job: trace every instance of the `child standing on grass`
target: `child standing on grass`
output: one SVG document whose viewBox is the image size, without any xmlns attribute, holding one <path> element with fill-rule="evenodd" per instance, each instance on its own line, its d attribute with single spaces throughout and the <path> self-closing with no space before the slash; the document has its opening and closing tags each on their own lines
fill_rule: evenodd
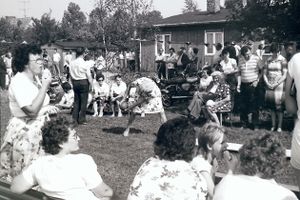
<svg viewBox="0 0 300 200">
<path fill-rule="evenodd" d="M 214 191 L 215 184 L 214 183 L 214 176 L 216 171 L 218 167 L 218 163 L 216 158 L 220 158 L 226 149 L 227 145 L 224 139 L 225 129 L 216 123 L 211 122 L 205 125 L 199 134 L 196 144 L 198 143 L 198 155 L 193 159 L 191 163 L 192 167 L 200 173 L 205 179 L 207 183 L 209 199 L 212 199 Z"/>
</svg>

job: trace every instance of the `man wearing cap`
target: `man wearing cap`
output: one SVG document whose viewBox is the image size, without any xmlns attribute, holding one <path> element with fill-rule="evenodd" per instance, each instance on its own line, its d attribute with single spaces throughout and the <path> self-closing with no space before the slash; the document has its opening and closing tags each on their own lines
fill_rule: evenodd
<svg viewBox="0 0 300 200">
<path fill-rule="evenodd" d="M 243 128 L 249 125 L 248 114 L 252 113 L 252 122 L 255 130 L 257 129 L 259 117 L 259 101 L 256 100 L 259 96 L 258 84 L 260 79 L 262 75 L 262 68 L 263 66 L 260 58 L 256 55 L 252 55 L 251 48 L 247 46 L 243 46 L 241 49 L 241 57 L 238 66 L 238 81 L 237 90 L 240 94 L 240 115 L 241 127 Z"/>
</svg>

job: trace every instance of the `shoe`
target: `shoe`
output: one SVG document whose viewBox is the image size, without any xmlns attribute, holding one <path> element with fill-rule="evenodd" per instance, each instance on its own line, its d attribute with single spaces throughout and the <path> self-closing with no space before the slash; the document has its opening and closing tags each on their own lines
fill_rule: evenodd
<svg viewBox="0 0 300 200">
<path fill-rule="evenodd" d="M 115 114 L 113 114 L 109 117 L 115 117 Z"/>
<path fill-rule="evenodd" d="M 103 113 L 99 113 L 98 117 L 101 117 L 99 118 L 103 117 Z"/>
<path fill-rule="evenodd" d="M 129 133 L 129 129 L 128 131 L 125 130 L 123 134 L 124 137 L 128 137 Z"/>
<path fill-rule="evenodd" d="M 118 117 L 123 117 L 122 113 L 118 113 Z"/>
<path fill-rule="evenodd" d="M 258 131 L 260 129 L 256 126 L 255 125 L 253 130 L 255 131 Z"/>
<path fill-rule="evenodd" d="M 145 113 L 141 113 L 141 117 L 145 117 Z"/>
<path fill-rule="evenodd" d="M 79 124 L 79 125 L 83 125 L 83 126 L 87 125 L 87 122 L 82 122 L 80 123 Z"/>
<path fill-rule="evenodd" d="M 95 117 L 99 116 L 98 115 L 98 113 L 96 113 L 92 116 Z"/>
<path fill-rule="evenodd" d="M 278 127 L 277 132 L 281 133 L 279 132 L 282 132 L 282 130 L 283 129 L 279 128 Z"/>
<path fill-rule="evenodd" d="M 274 130 L 275 132 L 275 127 L 273 127 L 269 130 L 273 132 Z"/>
</svg>

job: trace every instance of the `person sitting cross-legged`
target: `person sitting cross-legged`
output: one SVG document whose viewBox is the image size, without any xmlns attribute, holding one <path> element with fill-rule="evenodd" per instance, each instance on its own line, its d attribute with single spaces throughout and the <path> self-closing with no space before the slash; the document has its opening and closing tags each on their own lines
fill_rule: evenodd
<svg viewBox="0 0 300 200">
<path fill-rule="evenodd" d="M 210 84 L 206 89 L 205 91 L 197 91 L 194 93 L 193 98 L 189 105 L 187 109 L 187 114 L 188 112 L 190 116 L 195 119 L 199 118 L 202 108 L 202 106 L 204 106 L 208 100 L 212 100 L 216 101 L 224 96 L 223 93 L 228 90 L 226 89 L 229 87 L 224 81 L 224 75 L 221 71 L 216 71 L 211 74 L 212 78 L 213 76 L 213 80 Z"/>
<path fill-rule="evenodd" d="M 53 118 L 42 127 L 42 146 L 47 155 L 39 158 L 30 165 L 19 175 L 13 179 L 11 186 L 11 191 L 20 194 L 28 190 L 37 185 L 39 186 L 40 191 L 51 197 L 69 200 L 109 200 L 113 194 L 112 188 L 105 184 L 97 170 L 97 166 L 92 157 L 85 154 L 71 154 L 79 149 L 78 143 L 79 137 L 71 126 L 69 121 L 64 117 L 58 116 Z"/>
<path fill-rule="evenodd" d="M 105 78 L 103 74 L 98 72 L 96 75 L 96 80 L 94 80 L 94 90 L 93 101 L 94 117 L 98 116 L 101 117 L 103 116 L 103 111 L 108 99 L 109 93 L 109 85 L 106 83 L 104 81 Z M 99 109 L 99 115 L 98 112 L 98 104 L 100 108 Z"/>
</svg>

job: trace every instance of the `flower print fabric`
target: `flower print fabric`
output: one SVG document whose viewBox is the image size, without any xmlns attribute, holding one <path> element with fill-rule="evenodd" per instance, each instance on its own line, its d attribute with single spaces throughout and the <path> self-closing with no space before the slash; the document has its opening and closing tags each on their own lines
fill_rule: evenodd
<svg viewBox="0 0 300 200">
<path fill-rule="evenodd" d="M 205 180 L 197 171 L 192 168 L 190 164 L 182 160 L 170 161 L 162 160 L 157 157 L 153 157 L 145 161 L 138 171 L 135 177 L 133 182 L 130 187 L 130 191 L 128 196 L 128 200 L 178 200 L 202 200 L 206 199 L 207 193 L 207 186 Z"/>
</svg>

